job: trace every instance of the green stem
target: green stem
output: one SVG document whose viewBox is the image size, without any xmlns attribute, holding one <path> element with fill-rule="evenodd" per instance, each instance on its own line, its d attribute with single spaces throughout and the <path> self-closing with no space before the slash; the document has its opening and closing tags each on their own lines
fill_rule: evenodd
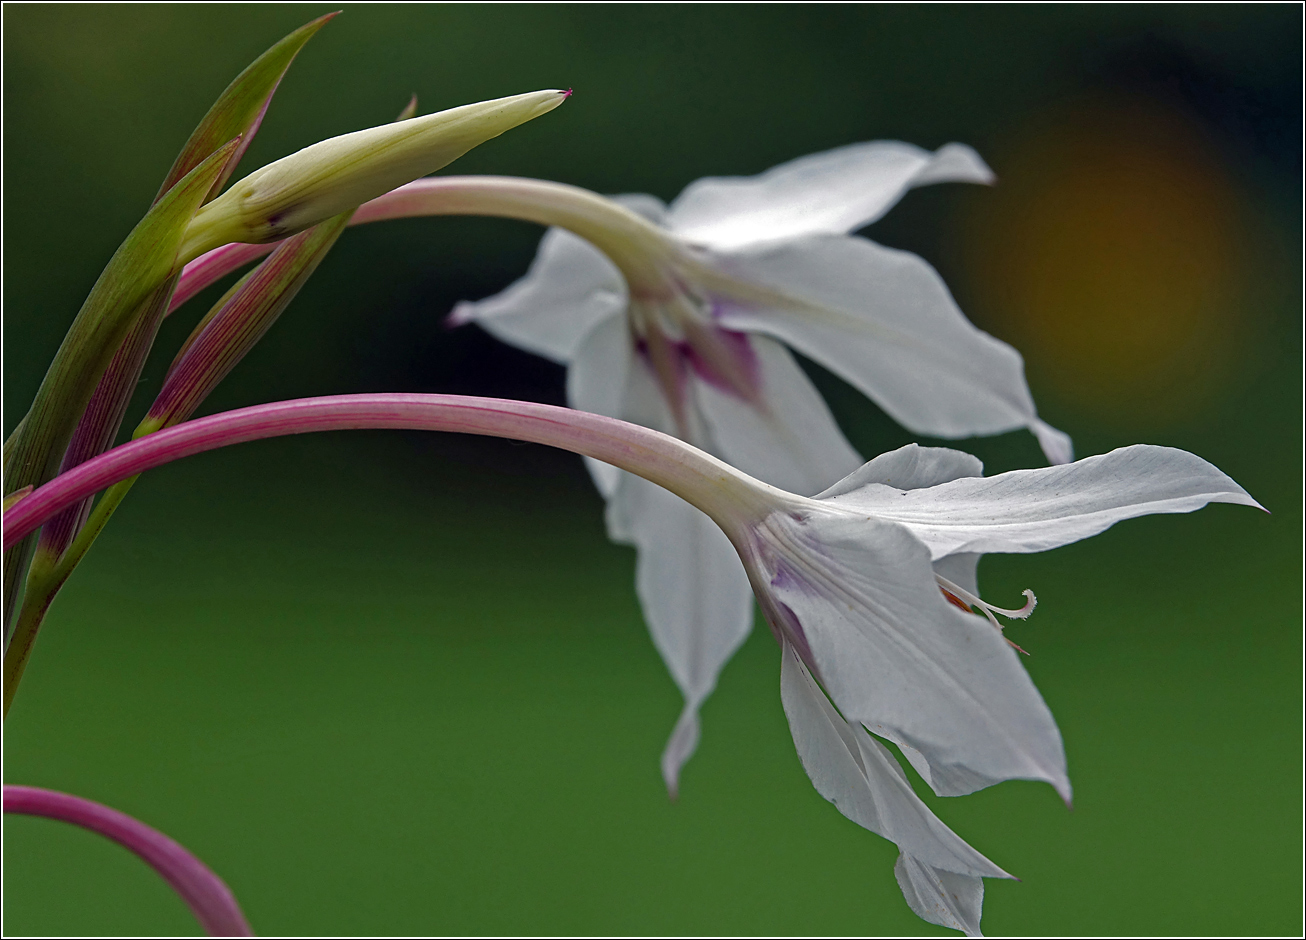
<svg viewBox="0 0 1306 940">
<path fill-rule="evenodd" d="M 23 675 L 42 622 L 52 602 L 72 572 L 82 560 L 119 505 L 139 477 L 135 476 L 113 485 L 96 504 L 85 524 L 67 549 L 57 560 L 39 550 L 29 570 L 27 588 L 9 645 L 4 654 L 3 671 L 4 702 L 2 714 L 6 717 Z"/>
</svg>

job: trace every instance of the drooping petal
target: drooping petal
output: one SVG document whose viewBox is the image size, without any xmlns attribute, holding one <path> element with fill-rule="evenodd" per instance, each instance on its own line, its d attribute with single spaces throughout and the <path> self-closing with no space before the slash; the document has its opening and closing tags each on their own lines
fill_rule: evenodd
<svg viewBox="0 0 1306 940">
<path fill-rule="evenodd" d="M 759 401 L 747 402 L 736 393 L 702 380 L 693 382 L 694 393 L 708 431 L 722 459 L 760 480 L 801 495 L 813 493 L 856 468 L 862 459 L 844 437 L 820 394 L 786 348 L 767 337 L 755 336 L 746 338 L 752 354 Z"/>
<path fill-rule="evenodd" d="M 1069 435 L 1039 419 L 1035 419 L 1028 426 L 1030 431 L 1034 434 L 1050 463 L 1055 465 L 1068 463 L 1074 460 L 1073 442 Z"/>
<path fill-rule="evenodd" d="M 612 526 L 637 548 L 636 583 L 641 606 L 655 644 L 686 700 L 685 708 L 663 756 L 662 771 L 670 794 L 676 795 L 680 770 L 698 742 L 698 708 L 715 687 L 718 673 L 746 637 L 752 626 L 753 607 L 750 583 L 729 540 L 706 515 L 662 488 L 624 472 L 608 508 Z"/>
<path fill-rule="evenodd" d="M 913 186 L 950 181 L 992 183 L 993 174 L 974 150 L 959 143 L 948 144 L 933 153 L 899 141 L 876 141 L 854 144 L 792 160 L 753 177 L 707 177 L 691 183 L 672 204 L 666 221 L 670 228 L 689 241 L 720 249 L 732 249 L 755 243 L 813 233 L 846 233 L 871 223 L 882 216 Z"/>
<path fill-rule="evenodd" d="M 1149 445 L 1134 445 L 1062 466 L 1014 471 L 987 478 L 969 477 L 929 488 L 904 491 L 874 484 L 830 498 L 833 504 L 903 524 L 926 544 L 935 559 L 959 552 L 1039 552 L 1098 534 L 1121 520 L 1150 514 L 1189 512 L 1215 501 L 1262 507 L 1235 482 L 1205 460 L 1178 449 Z"/>
<path fill-rule="evenodd" d="M 661 758 L 662 773 L 670 795 L 677 795 L 680 770 L 695 750 L 700 736 L 699 708 L 714 688 L 720 670 L 752 629 L 753 604 L 750 584 L 732 544 L 708 517 L 673 494 L 638 477 L 598 461 L 585 460 L 598 488 L 608 501 L 606 519 L 610 539 L 637 548 L 636 587 L 644 617 L 656 647 L 685 698 L 684 707 Z M 671 413 L 645 362 L 633 354 L 626 317 L 616 316 L 602 322 L 582 340 L 568 374 L 568 403 L 574 408 L 620 418 L 668 433 L 675 427 Z"/>
<path fill-rule="evenodd" d="M 983 463 L 972 455 L 949 448 L 921 447 L 915 443 L 877 456 L 815 498 L 825 499 L 850 493 L 873 483 L 904 490 L 934 486 L 965 477 L 982 477 Z M 998 782 L 961 767 L 932 768 L 923 754 L 904 742 L 890 737 L 902 750 L 905 757 L 939 796 L 965 795 Z M 977 553 L 959 553 L 934 560 L 933 568 L 936 573 L 973 594 L 978 594 L 977 569 L 981 555 Z M 923 877 L 919 869 L 910 868 L 916 878 Z M 900 881 L 906 876 L 899 872 Z"/>
<path fill-rule="evenodd" d="M 745 549 L 755 590 L 770 623 L 799 649 L 846 720 L 861 722 L 876 734 L 918 749 L 934 767 L 963 767 L 992 781 L 1016 778 L 1047 780 L 1068 800 L 1070 791 L 1061 739 L 1051 715 L 1013 651 L 985 619 L 961 612 L 945 600 L 936 582 L 927 549 L 906 528 L 859 514 L 775 512 L 754 528 L 752 544 Z"/>
<path fill-rule="evenodd" d="M 895 875 L 909 905 L 917 915 L 928 922 L 964 932 L 967 936 L 976 937 L 981 936 L 980 925 L 983 897 L 983 882 L 981 878 L 959 874 L 933 867 L 903 852 L 895 865 Z"/>
<path fill-rule="evenodd" d="M 1023 361 L 1015 349 L 974 327 L 958 308 L 938 273 L 917 255 L 880 246 L 861 237 L 816 235 L 782 243 L 703 257 L 723 278 L 709 285 L 720 326 L 770 334 L 810 357 L 861 390 L 903 426 L 918 433 L 951 438 L 998 433 L 1032 425 L 1039 420 L 1023 374 Z"/>
<path fill-rule="evenodd" d="M 993 777 L 978 773 L 968 768 L 956 765 L 932 765 L 924 754 L 907 744 L 889 737 L 901 750 L 908 761 L 937 795 L 942 797 L 963 796 L 1003 781 L 1002 778 Z M 968 555 L 955 557 L 976 558 Z"/>
<path fill-rule="evenodd" d="M 565 365 L 571 360 L 580 341 L 602 320 L 625 310 L 627 300 L 626 287 L 619 271 L 607 257 L 583 239 L 564 230 L 553 227 L 547 231 L 527 274 L 497 295 L 475 302 L 460 302 L 447 320 L 452 327 L 474 321 L 501 340 Z"/>
<path fill-rule="evenodd" d="M 818 792 L 854 822 L 896 843 L 901 851 L 938 868 L 967 876 L 1011 877 L 957 836 L 916 796 L 902 770 L 888 749 L 862 730 L 846 722 L 831 705 L 790 643 L 783 643 L 781 684 L 782 702 L 801 762 Z"/>
</svg>

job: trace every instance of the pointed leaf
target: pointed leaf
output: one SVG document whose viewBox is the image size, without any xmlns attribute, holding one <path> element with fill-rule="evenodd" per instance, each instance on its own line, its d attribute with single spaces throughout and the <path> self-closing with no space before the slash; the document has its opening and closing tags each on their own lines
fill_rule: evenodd
<svg viewBox="0 0 1306 940">
<path fill-rule="evenodd" d="M 241 135 L 241 144 L 230 156 L 226 165 L 214 181 L 204 201 L 215 197 L 226 182 L 255 136 L 277 87 L 299 51 L 326 23 L 338 15 L 338 11 L 321 16 L 292 32 L 270 48 L 238 75 L 214 103 L 181 150 L 155 198 L 156 202 L 174 185 L 223 143 Z"/>
<path fill-rule="evenodd" d="M 18 489 L 28 484 L 40 485 L 54 476 L 75 429 L 104 372 L 131 329 L 145 299 L 173 274 L 185 228 L 239 142 L 236 138 L 217 150 L 156 203 L 120 246 L 100 276 L 62 343 L 5 458 L 4 475 L 7 485 Z M 30 541 L 5 553 L 4 564 L 6 629 L 22 585 L 31 545 Z"/>
</svg>

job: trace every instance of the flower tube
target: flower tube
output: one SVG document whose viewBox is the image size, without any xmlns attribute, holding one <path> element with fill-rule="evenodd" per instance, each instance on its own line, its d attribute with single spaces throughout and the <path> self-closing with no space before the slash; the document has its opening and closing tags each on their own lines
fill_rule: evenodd
<svg viewBox="0 0 1306 940">
<path fill-rule="evenodd" d="M 815 498 L 801 497 L 757 480 L 671 435 L 602 416 L 547 405 L 442 395 L 383 394 L 338 396 L 273 403 L 201 418 L 137 439 L 80 465 L 14 503 L 5 515 L 5 545 L 25 536 L 53 514 L 114 482 L 182 457 L 238 442 L 312 431 L 383 427 L 464 432 L 543 443 L 609 463 L 679 496 L 711 519 L 737 555 L 783 653 L 782 698 L 801 761 L 819 791 L 853 821 L 894 841 L 901 851 L 896 873 L 908 902 L 923 919 L 977 934 L 984 877 L 1007 876 L 938 821 L 912 791 L 893 757 L 868 731 L 899 744 L 905 755 L 940 795 L 962 794 L 1008 778 L 1044 780 L 1070 799 L 1063 744 L 1050 712 L 1000 631 L 965 607 L 991 608 L 978 599 L 973 575 L 979 552 L 1038 552 L 1086 538 L 1122 520 L 1151 513 L 1190 512 L 1212 501 L 1258 506 L 1240 486 L 1199 457 L 1171 448 L 1136 445 L 1068 465 L 982 477 L 974 457 L 946 449 L 909 446 L 878 457 Z M 6 695 L 17 683 L 6 656 Z"/>
</svg>

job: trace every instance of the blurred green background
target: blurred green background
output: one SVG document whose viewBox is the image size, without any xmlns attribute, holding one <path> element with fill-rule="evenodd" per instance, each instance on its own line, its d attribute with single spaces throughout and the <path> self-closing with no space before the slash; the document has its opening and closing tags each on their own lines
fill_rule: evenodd
<svg viewBox="0 0 1306 940">
<path fill-rule="evenodd" d="M 932 805 L 964 838 L 1024 881 L 987 883 L 988 934 L 1297 934 L 1301 932 L 1301 360 L 1300 7 L 1264 6 L 856 7 L 377 6 L 349 8 L 310 43 L 284 82 L 241 173 L 319 139 L 389 120 L 414 90 L 426 111 L 542 87 L 575 87 L 567 106 L 474 151 L 447 171 L 525 175 L 670 198 L 700 175 L 754 173 L 800 154 L 873 138 L 976 145 L 1001 178 L 996 188 L 938 186 L 915 192 L 866 235 L 934 262 L 973 321 L 1024 351 L 1039 410 L 1088 454 L 1139 441 L 1185 447 L 1218 464 L 1274 513 L 1230 507 L 1130 522 L 1088 542 L 1038 556 L 989 556 L 981 570 L 986 598 L 999 603 L 1032 586 L 1040 610 L 1013 633 L 1064 734 L 1077 803 L 1068 812 L 1048 787 L 1016 782 Z M 142 481 L 54 607 L 5 730 L 3 779 L 86 795 L 138 816 L 192 848 L 230 883 L 260 934 L 945 934 L 911 915 L 892 877 L 894 847 L 843 819 L 805 780 L 780 710 L 775 643 L 760 628 L 725 670 L 676 805 L 663 794 L 656 761 L 681 702 L 646 636 L 633 593 L 633 552 L 605 542 L 599 501 L 576 458 L 537 447 L 453 436 L 352 433 L 249 444 L 155 471 Z M 96 273 L 143 211 L 187 134 L 230 79 L 271 42 L 330 6 L 4 6 L 4 421 L 13 428 Z M 362 390 L 445 391 L 562 402 L 562 370 L 467 329 L 446 332 L 439 321 L 456 300 L 493 294 L 527 269 L 540 229 L 504 220 L 423 219 L 351 229 L 275 328 L 207 404 L 208 412 L 283 397 Z M 97 837 L 45 819 L 5 818 L 4 929 L 7 934 L 185 934 L 197 928 L 179 900 L 138 859 Z M 850 437 L 868 456 L 911 440 L 859 394 L 811 366 Z M 146 408 L 175 349 L 221 288 L 213 288 L 166 323 L 133 414 Z M 1024 433 L 961 443 L 997 471 L 1040 461 Z"/>
</svg>

